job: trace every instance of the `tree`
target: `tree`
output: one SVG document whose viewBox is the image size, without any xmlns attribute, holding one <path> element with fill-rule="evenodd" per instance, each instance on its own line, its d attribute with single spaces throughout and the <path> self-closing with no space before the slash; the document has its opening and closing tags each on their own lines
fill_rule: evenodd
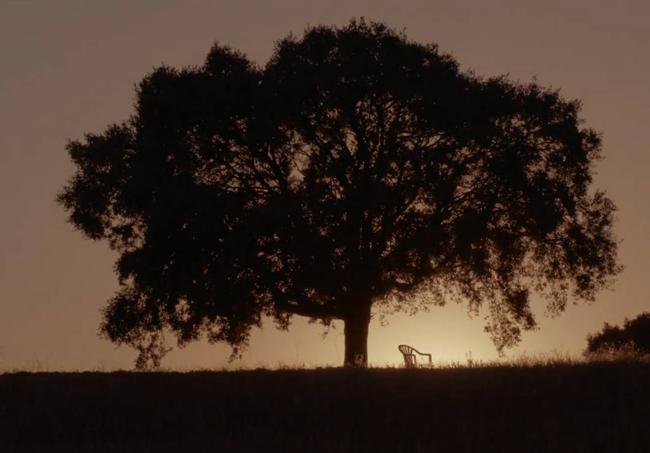
<svg viewBox="0 0 650 453">
<path fill-rule="evenodd" d="M 645 354 L 650 354 L 650 313 L 646 312 L 631 320 L 625 319 L 623 327 L 613 326 L 605 323 L 601 331 L 595 334 L 587 336 L 588 346 L 586 351 L 586 355 L 597 354 L 601 352 L 612 351 L 623 351 L 630 346 L 636 351 Z"/>
<path fill-rule="evenodd" d="M 162 66 L 139 82 L 135 115 L 126 121 L 67 145 L 77 173 L 58 196 L 72 223 L 90 238 L 106 240 L 121 254 L 115 266 L 122 289 L 106 306 L 101 330 L 111 341 L 133 345 L 153 358 L 163 330 L 173 331 L 181 345 L 205 334 L 210 341 L 226 341 L 238 353 L 264 314 L 273 318 L 280 328 L 286 328 L 295 314 L 328 324 L 335 319 L 344 321 L 345 364 L 366 363 L 368 327 L 373 311 L 407 307 L 412 313 L 431 304 L 444 305 L 447 300 L 464 301 L 472 313 L 487 304 L 487 329 L 499 350 L 516 344 L 523 330 L 536 326 L 529 302 L 532 291 L 547 297 L 549 312 L 563 312 L 568 299 L 590 299 L 619 272 L 612 229 L 614 205 L 603 193 L 590 189 L 594 164 L 602 150 L 599 134 L 581 125 L 578 101 L 565 101 L 559 93 L 534 83 L 520 84 L 503 77 L 484 78 L 460 71 L 456 61 L 433 46 L 417 44 L 382 24 L 352 21 L 346 27 L 310 27 L 301 39 L 290 36 L 278 42 L 270 61 L 261 69 L 230 48 L 214 45 L 203 66 L 178 70 Z"/>
</svg>

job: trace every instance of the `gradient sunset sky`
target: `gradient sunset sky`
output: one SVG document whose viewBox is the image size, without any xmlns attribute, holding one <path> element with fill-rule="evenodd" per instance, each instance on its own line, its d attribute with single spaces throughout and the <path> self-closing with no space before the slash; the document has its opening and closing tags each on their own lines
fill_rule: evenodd
<svg viewBox="0 0 650 453">
<path fill-rule="evenodd" d="M 65 221 L 66 216 L 54 198 L 74 170 L 64 149 L 66 142 L 127 118 L 133 110 L 135 84 L 158 65 L 200 65 L 215 40 L 240 50 L 262 65 L 272 53 L 274 42 L 291 32 L 300 36 L 307 25 L 344 24 L 356 16 L 384 22 L 420 42 L 434 42 L 457 59 L 463 68 L 487 76 L 503 74 L 524 82 L 536 77 L 540 84 L 558 88 L 565 97 L 582 99 L 585 124 L 604 133 L 604 159 L 598 163 L 595 187 L 605 190 L 619 208 L 615 230 L 621 241 L 620 262 L 626 267 L 611 290 L 601 292 L 594 304 L 570 305 L 560 318 L 545 318 L 543 303 L 535 304 L 540 329 L 524 334 L 522 343 L 506 356 L 549 353 L 580 354 L 586 345 L 586 335 L 601 328 L 603 322 L 618 323 L 650 309 L 650 151 L 647 137 L 650 131 L 650 3 L 646 1 L 550 0 L 454 1 L 418 0 L 278 1 L 120 0 L 92 1 L 2 0 L 0 10 L 0 369 L 55 370 L 132 368 L 135 352 L 127 348 L 118 348 L 97 336 L 101 308 L 118 287 L 112 266 L 116 256 L 105 243 L 86 240 Z M 397 344 L 406 343 L 433 354 L 434 360 L 496 359 L 496 350 L 483 330 L 483 317 L 469 318 L 464 307 L 453 304 L 414 316 L 394 315 L 385 328 L 375 319 L 370 326 L 369 359 L 371 365 L 400 364 Z M 199 343 L 169 353 L 162 366 L 175 369 L 297 365 L 318 366 L 341 365 L 343 357 L 342 325 L 324 334 L 321 326 L 296 317 L 290 332 L 277 332 L 271 324 L 253 335 L 250 348 L 241 360 L 228 365 L 229 347 Z"/>
</svg>

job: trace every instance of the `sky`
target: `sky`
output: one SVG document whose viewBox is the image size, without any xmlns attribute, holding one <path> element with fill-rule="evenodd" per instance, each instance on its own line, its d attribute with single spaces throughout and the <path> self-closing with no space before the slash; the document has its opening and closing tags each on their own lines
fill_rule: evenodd
<svg viewBox="0 0 650 453">
<path fill-rule="evenodd" d="M 526 355 L 579 355 L 585 348 L 587 335 L 600 329 L 605 321 L 616 324 L 650 309 L 647 285 L 650 265 L 649 152 L 646 138 L 650 121 L 650 26 L 650 4 L 646 1 L 553 0 L 451 1 L 423 0 L 272 1 L 126 0 L 94 1 L 1 0 L 0 11 L 0 370 L 108 370 L 132 368 L 136 352 L 118 347 L 97 336 L 102 308 L 118 287 L 113 267 L 116 256 L 104 242 L 91 242 L 72 228 L 54 197 L 74 172 L 64 148 L 67 142 L 127 118 L 133 110 L 135 84 L 162 63 L 173 66 L 201 65 L 214 41 L 234 47 L 263 65 L 272 53 L 274 42 L 291 33 L 298 35 L 309 25 L 343 25 L 355 16 L 382 21 L 422 43 L 437 43 L 442 51 L 452 54 L 464 68 L 485 76 L 504 74 L 523 82 L 536 78 L 540 84 L 560 89 L 565 98 L 582 100 L 585 124 L 603 133 L 603 160 L 598 163 L 594 186 L 607 192 L 619 208 L 615 230 L 620 241 L 620 261 L 626 268 L 611 288 L 600 293 L 594 303 L 571 305 L 556 319 L 545 316 L 542 301 L 534 303 L 540 329 L 524 334 L 520 346 L 507 352 L 506 359 Z M 162 361 L 165 368 L 182 370 L 298 366 L 337 366 L 344 360 L 342 326 L 337 324 L 325 334 L 321 326 L 297 317 L 289 332 L 277 332 L 270 322 L 253 334 L 249 348 L 241 360 L 228 363 L 229 347 L 199 342 L 173 351 Z M 464 306 L 452 304 L 413 316 L 393 315 L 384 327 L 375 317 L 370 326 L 369 363 L 377 366 L 401 364 L 397 344 L 405 343 L 432 354 L 436 363 L 494 359 L 498 356 L 484 329 L 481 315 L 470 319 Z"/>
</svg>

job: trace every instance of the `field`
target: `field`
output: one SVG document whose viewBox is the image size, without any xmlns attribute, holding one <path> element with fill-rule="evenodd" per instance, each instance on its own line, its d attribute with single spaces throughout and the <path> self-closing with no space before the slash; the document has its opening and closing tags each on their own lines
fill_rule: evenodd
<svg viewBox="0 0 650 453">
<path fill-rule="evenodd" d="M 336 369 L 170 373 L 11 373 L 0 375 L 0 452 L 334 452 L 650 452 L 650 363 L 612 362 L 537 366 L 489 366 L 424 370 L 384 369 Z"/>
</svg>

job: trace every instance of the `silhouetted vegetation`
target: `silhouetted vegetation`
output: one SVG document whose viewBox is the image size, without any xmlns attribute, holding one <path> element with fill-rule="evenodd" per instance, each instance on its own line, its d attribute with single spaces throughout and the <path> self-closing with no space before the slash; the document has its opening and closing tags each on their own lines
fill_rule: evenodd
<svg viewBox="0 0 650 453">
<path fill-rule="evenodd" d="M 629 352 L 641 354 L 650 354 L 650 313 L 643 313 L 631 320 L 626 319 L 622 328 L 605 323 L 601 331 L 595 334 L 588 336 L 588 346 L 585 354 L 611 353 L 616 354 L 617 352 L 624 353 Z"/>
<path fill-rule="evenodd" d="M 215 44 L 202 66 L 177 70 L 163 65 L 139 82 L 135 114 L 126 121 L 67 146 L 77 172 L 58 198 L 74 223 L 88 238 L 107 240 L 120 255 L 115 267 L 122 287 L 105 309 L 102 331 L 111 341 L 136 346 L 141 352 L 140 365 L 157 362 L 166 349 L 160 333 L 169 328 L 183 344 L 204 335 L 211 341 L 225 341 L 237 349 L 246 345 L 251 327 L 260 324 L 263 315 L 274 317 L 279 328 L 287 328 L 292 315 L 302 315 L 327 324 L 336 318 L 345 321 L 345 364 L 366 364 L 368 327 L 372 311 L 406 306 L 411 313 L 428 304 L 442 305 L 449 300 L 465 302 L 472 313 L 487 304 L 487 329 L 499 350 L 517 343 L 522 330 L 536 326 L 528 298 L 533 289 L 547 299 L 550 313 L 563 312 L 568 299 L 590 299 L 619 271 L 612 228 L 613 203 L 601 192 L 591 189 L 593 163 L 600 157 L 601 143 L 598 133 L 581 125 L 578 101 L 567 101 L 556 92 L 533 83 L 522 84 L 500 77 L 486 79 L 460 71 L 456 61 L 433 46 L 418 44 L 381 24 L 354 21 L 341 28 L 320 26 L 308 29 L 301 38 L 289 37 L 279 41 L 269 62 L 260 68 L 232 49 Z"/>
<path fill-rule="evenodd" d="M 499 367 L 420 370 L 388 369 L 351 369 L 170 373 L 24 373 L 0 375 L 0 450 L 4 453 L 21 452 L 210 452 L 432 452 L 544 452 L 650 452 L 650 431 L 647 426 L 650 413 L 650 363 L 613 363 L 532 367 Z"/>
</svg>

